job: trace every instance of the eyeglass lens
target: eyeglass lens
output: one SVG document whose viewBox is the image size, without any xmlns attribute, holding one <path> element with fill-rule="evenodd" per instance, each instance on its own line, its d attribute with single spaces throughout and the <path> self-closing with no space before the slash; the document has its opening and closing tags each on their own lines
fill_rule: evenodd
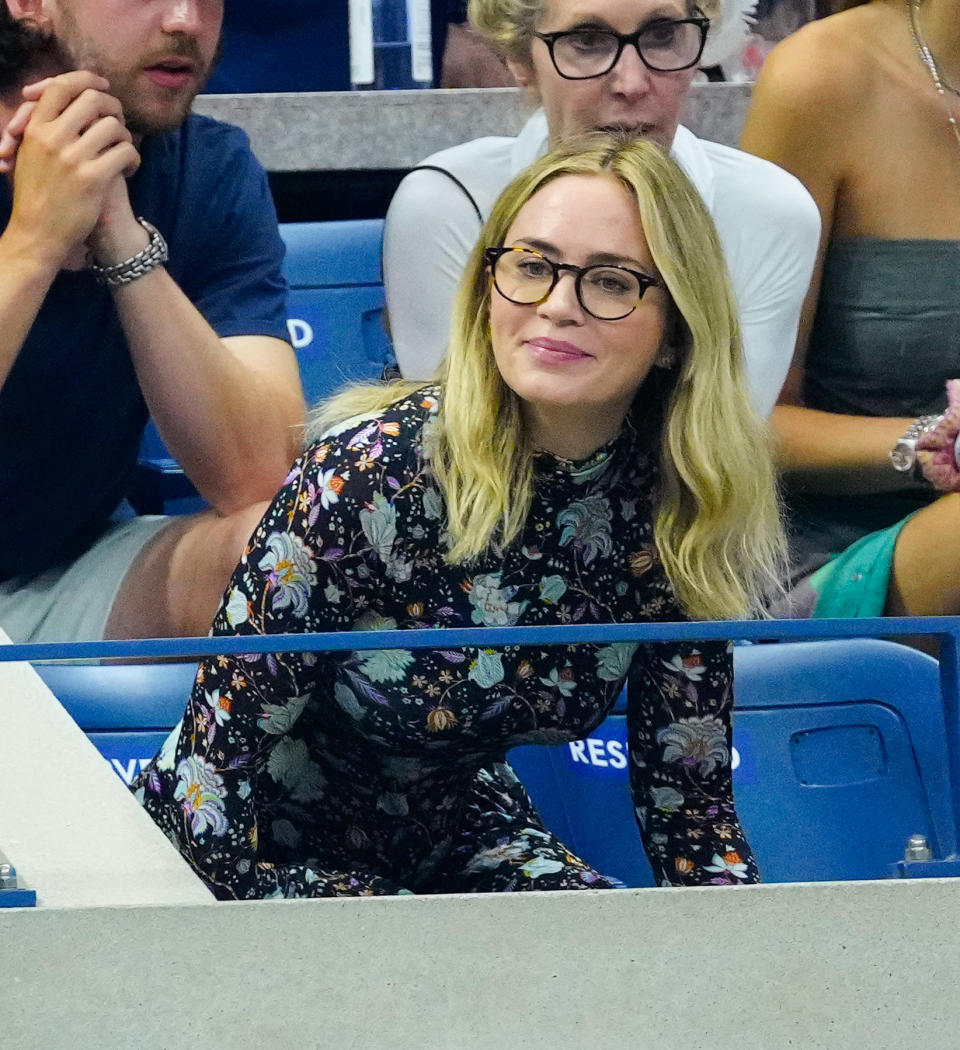
<svg viewBox="0 0 960 1050">
<path fill-rule="evenodd" d="M 614 33 L 601 30 L 586 29 L 565 34 L 556 38 L 553 45 L 553 56 L 558 72 L 565 76 L 586 78 L 601 75 L 613 68 L 620 50 L 622 38 Z M 636 38 L 638 47 L 647 65 L 657 71 L 671 71 L 689 67 L 699 56 L 702 40 L 701 28 L 695 23 L 660 19 L 649 24 Z"/>
<path fill-rule="evenodd" d="M 627 270 L 616 267 L 598 265 L 584 268 L 577 282 L 578 298 L 584 309 L 597 318 L 612 320 L 621 318 L 633 311 L 644 292 L 636 276 Z M 530 305 L 543 301 L 550 294 L 558 273 L 552 261 L 536 253 L 513 248 L 499 256 L 493 268 L 494 283 L 504 297 L 517 304 Z"/>
</svg>

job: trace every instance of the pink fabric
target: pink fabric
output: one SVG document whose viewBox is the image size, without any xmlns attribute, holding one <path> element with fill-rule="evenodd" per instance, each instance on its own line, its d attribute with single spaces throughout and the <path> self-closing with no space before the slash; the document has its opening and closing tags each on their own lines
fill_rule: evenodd
<svg viewBox="0 0 960 1050">
<path fill-rule="evenodd" d="M 947 380 L 948 407 L 936 426 L 922 434 L 917 443 L 917 461 L 926 480 L 935 488 L 942 491 L 960 491 L 960 466 L 957 461 L 956 449 L 960 435 L 960 379 Z"/>
</svg>

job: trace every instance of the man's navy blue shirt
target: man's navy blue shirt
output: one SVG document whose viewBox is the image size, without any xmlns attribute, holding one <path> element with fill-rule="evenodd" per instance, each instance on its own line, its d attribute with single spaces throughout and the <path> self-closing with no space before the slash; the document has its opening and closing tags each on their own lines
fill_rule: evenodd
<svg viewBox="0 0 960 1050">
<path fill-rule="evenodd" d="M 74 559 L 96 539 L 128 488 L 148 413 L 109 290 L 99 285 L 87 271 L 59 273 L 0 393 L 0 580 L 37 575 L 52 565 Z M 261 335 L 287 339 L 285 285 L 281 272 L 283 247 L 265 173 L 251 153 L 246 135 L 235 127 L 192 115 L 179 130 L 146 138 L 141 147 L 142 165 L 129 184 L 134 213 L 151 221 L 166 239 L 170 250 L 169 273 L 219 336 Z M 0 224 L 5 228 L 12 207 L 9 182 L 0 185 Z"/>
</svg>

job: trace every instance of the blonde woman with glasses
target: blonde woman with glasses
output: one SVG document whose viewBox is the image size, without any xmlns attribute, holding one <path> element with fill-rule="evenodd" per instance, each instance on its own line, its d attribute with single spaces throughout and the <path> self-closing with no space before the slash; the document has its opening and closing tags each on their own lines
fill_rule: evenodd
<svg viewBox="0 0 960 1050">
<path fill-rule="evenodd" d="M 710 22 L 691 0 L 470 0 L 469 20 L 504 56 L 515 78 L 537 108 L 517 137 L 488 137 L 458 145 L 427 158 L 401 182 L 387 215 L 384 239 L 384 279 L 393 341 L 402 375 L 415 380 L 433 377 L 448 344 L 454 295 L 476 238 L 497 197 L 514 175 L 564 138 L 598 130 L 616 130 L 669 148 L 702 196 L 714 220 L 732 280 L 746 358 L 746 379 L 756 409 L 766 417 L 776 400 L 792 355 L 800 310 L 812 268 L 819 231 L 817 209 L 800 183 L 778 167 L 721 144 L 700 140 L 679 122 L 691 82 L 709 44 Z"/>
<path fill-rule="evenodd" d="M 357 386 L 326 404 L 316 422 L 317 433 L 254 534 L 213 627 L 219 635 L 370 629 L 535 626 L 750 616 L 778 570 L 782 541 L 766 434 L 745 393 L 735 309 L 716 233 L 700 199 L 678 166 L 656 144 L 603 139 L 547 156 L 511 183 L 493 210 L 467 266 L 455 312 L 455 338 L 437 383 Z M 510 747 L 582 739 L 606 716 L 628 678 L 631 781 L 643 844 L 663 885 L 749 884 L 758 874 L 733 805 L 730 762 L 731 654 L 726 643 L 617 644 L 366 651 L 211 659 L 202 664 L 180 731 L 136 785 L 141 801 L 219 898 L 606 888 L 616 884 L 573 855 L 547 829 L 503 757 Z"/>
</svg>

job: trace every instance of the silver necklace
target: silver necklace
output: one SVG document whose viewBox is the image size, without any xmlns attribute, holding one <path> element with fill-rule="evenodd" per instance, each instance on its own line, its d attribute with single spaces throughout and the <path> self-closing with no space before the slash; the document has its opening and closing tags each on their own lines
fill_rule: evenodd
<svg viewBox="0 0 960 1050">
<path fill-rule="evenodd" d="M 920 29 L 917 13 L 919 6 L 919 0 L 906 0 L 909 20 L 912 36 L 922 61 L 930 73 L 935 87 L 942 100 L 947 113 L 948 119 L 959 148 L 960 146 L 960 130 L 957 119 L 952 112 L 949 101 L 946 96 L 946 86 L 930 50 L 923 39 Z M 953 87 L 949 89 L 960 95 Z"/>
</svg>

